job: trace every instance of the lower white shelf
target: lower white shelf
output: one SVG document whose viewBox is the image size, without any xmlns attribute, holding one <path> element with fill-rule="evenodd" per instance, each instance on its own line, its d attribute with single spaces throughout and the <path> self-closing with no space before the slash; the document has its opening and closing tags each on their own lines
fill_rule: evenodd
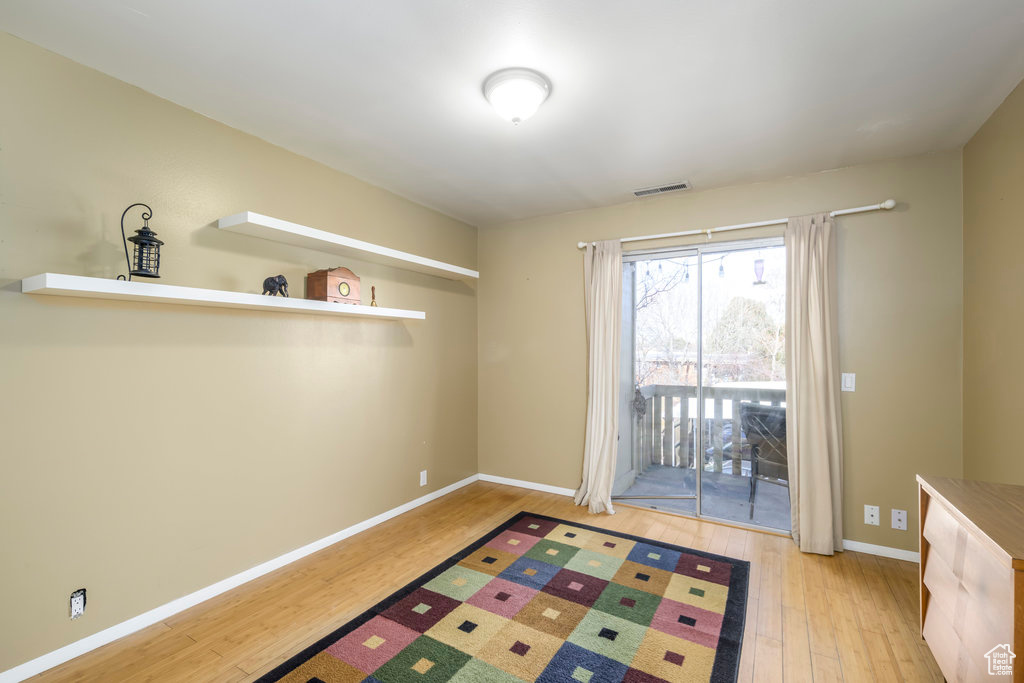
<svg viewBox="0 0 1024 683">
<path fill-rule="evenodd" d="M 22 279 L 22 293 L 134 301 L 216 307 L 369 318 L 389 320 L 424 320 L 426 312 L 420 311 L 346 304 L 197 288 L 134 281 L 130 282 L 64 274 L 44 273 Z"/>
</svg>

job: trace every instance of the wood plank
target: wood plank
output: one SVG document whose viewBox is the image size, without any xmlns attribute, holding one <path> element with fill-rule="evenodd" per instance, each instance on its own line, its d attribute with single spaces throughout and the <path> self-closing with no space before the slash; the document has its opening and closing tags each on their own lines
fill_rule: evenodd
<svg viewBox="0 0 1024 683">
<path fill-rule="evenodd" d="M 808 683 L 813 680 L 807 623 L 805 611 L 802 607 L 783 606 L 783 664 L 784 678 L 786 682 Z"/>
<path fill-rule="evenodd" d="M 778 641 L 783 639 L 782 623 L 781 556 L 772 540 L 767 541 L 761 555 L 762 570 L 761 574 L 757 634 Z"/>
<path fill-rule="evenodd" d="M 731 473 L 735 476 L 742 476 L 742 428 L 740 418 L 740 401 L 732 398 L 731 404 Z"/>
<path fill-rule="evenodd" d="M 1013 577 L 1014 583 L 1014 629 L 1013 633 L 1014 653 L 1019 652 L 1024 653 L 1024 571 L 1016 570 Z M 1014 681 L 1020 681 L 1024 676 L 1021 672 L 1024 668 L 1024 659 L 1021 663 L 1016 665 L 1014 673 Z"/>
<path fill-rule="evenodd" d="M 794 543 L 787 539 L 779 544 L 782 561 L 782 602 L 784 607 L 789 607 L 805 611 L 805 591 L 803 573 L 803 564 L 800 551 Z"/>
<path fill-rule="evenodd" d="M 753 680 L 758 682 L 765 681 L 783 681 L 783 668 L 782 645 L 780 641 L 765 636 L 757 635 L 755 645 L 756 649 L 754 663 Z"/>
<path fill-rule="evenodd" d="M 708 547 L 709 552 L 720 555 L 725 555 L 728 545 L 732 529 L 724 525 L 715 524 L 714 527 L 714 533 L 711 542 Z"/>
<path fill-rule="evenodd" d="M 836 648 L 830 609 L 819 565 L 819 556 L 813 555 L 802 555 L 801 560 L 805 594 L 805 610 L 807 615 L 810 647 L 812 652 L 830 659 L 838 659 L 838 654 Z"/>
<path fill-rule="evenodd" d="M 903 680 L 893 655 L 890 643 L 886 636 L 874 630 L 863 630 L 862 634 L 868 653 L 874 675 L 874 680 L 882 683 L 889 682 L 898 682 Z"/>
<path fill-rule="evenodd" d="M 838 660 L 815 653 L 812 657 L 812 664 L 813 680 L 817 683 L 841 683 L 843 679 L 841 670 L 841 666 Z"/>
<path fill-rule="evenodd" d="M 924 575 L 930 551 L 930 547 L 924 535 L 924 528 L 930 497 L 925 489 L 919 485 L 919 585 L 919 633 L 923 633 L 925 615 L 930 597 L 924 583 Z"/>
<path fill-rule="evenodd" d="M 827 594 L 843 678 L 847 681 L 867 681 L 874 680 L 868 651 L 862 637 L 851 590 L 844 582 L 839 557 L 825 557 L 820 566 L 828 588 Z"/>
<path fill-rule="evenodd" d="M 853 599 L 853 606 L 860 628 L 864 631 L 883 632 L 873 600 L 857 559 L 858 552 L 845 552 L 836 556 L 844 576 L 844 581 L 849 588 L 849 593 Z"/>
<path fill-rule="evenodd" d="M 691 423 L 691 417 L 689 413 L 689 397 L 685 394 L 680 397 L 680 433 L 679 444 L 680 462 L 683 467 L 691 467 L 690 457 L 691 441 L 690 429 Z"/>
<path fill-rule="evenodd" d="M 674 465 L 673 439 L 674 423 L 673 402 L 674 398 L 671 396 L 663 396 L 663 402 L 664 404 L 661 412 L 662 446 L 662 464 L 670 465 Z"/>
<path fill-rule="evenodd" d="M 713 451 L 713 463 L 714 471 L 718 473 L 723 472 L 723 452 L 724 446 L 722 432 L 723 422 L 722 418 L 723 404 L 723 399 L 714 397 L 713 401 L 714 419 L 711 420 L 711 439 Z"/>
<path fill-rule="evenodd" d="M 655 396 L 653 401 L 654 407 L 653 416 L 652 453 L 651 464 L 664 464 L 664 423 L 663 412 L 664 396 Z"/>
<path fill-rule="evenodd" d="M 747 539 L 750 534 L 755 532 L 751 532 L 738 528 L 732 528 L 729 537 L 729 541 L 725 550 L 724 555 L 729 557 L 742 558 Z"/>
<path fill-rule="evenodd" d="M 752 683 L 754 679 L 754 662 L 756 651 L 756 618 L 759 605 L 756 599 L 752 600 L 748 599 L 741 650 L 740 665 L 737 678 L 737 683 Z"/>
</svg>

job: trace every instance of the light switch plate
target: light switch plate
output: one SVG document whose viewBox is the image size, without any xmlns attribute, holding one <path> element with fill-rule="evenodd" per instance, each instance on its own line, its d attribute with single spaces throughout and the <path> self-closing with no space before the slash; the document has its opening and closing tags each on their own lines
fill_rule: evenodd
<svg viewBox="0 0 1024 683">
<path fill-rule="evenodd" d="M 841 373 L 841 390 L 845 392 L 855 392 L 856 378 L 855 373 Z"/>
</svg>

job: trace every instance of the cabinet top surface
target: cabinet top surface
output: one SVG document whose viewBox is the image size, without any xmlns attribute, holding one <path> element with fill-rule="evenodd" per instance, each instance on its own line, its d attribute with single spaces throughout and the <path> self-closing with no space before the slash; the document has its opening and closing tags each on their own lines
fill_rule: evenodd
<svg viewBox="0 0 1024 683">
<path fill-rule="evenodd" d="M 942 500 L 954 515 L 969 527 L 985 536 L 1006 555 L 1007 562 L 1018 568 L 1024 568 L 1024 486 L 918 475 L 917 479 L 922 488 L 932 497 Z"/>
</svg>

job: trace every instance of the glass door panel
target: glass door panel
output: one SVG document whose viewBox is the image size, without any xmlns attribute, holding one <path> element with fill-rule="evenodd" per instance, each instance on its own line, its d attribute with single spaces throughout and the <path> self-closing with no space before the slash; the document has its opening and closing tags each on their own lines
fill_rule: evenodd
<svg viewBox="0 0 1024 683">
<path fill-rule="evenodd" d="M 623 339 L 622 343 L 624 360 L 620 396 L 620 452 L 613 495 L 624 502 L 689 514 L 696 514 L 698 443 L 697 425 L 698 349 L 698 255 L 695 249 L 666 255 L 628 260 L 624 263 Z"/>
<path fill-rule="evenodd" d="M 700 515 L 783 530 L 791 528 L 786 447 L 785 382 L 785 248 L 780 245 L 714 251 L 704 250 L 701 254 L 701 392 L 704 402 L 704 447 L 700 489 Z"/>
</svg>

